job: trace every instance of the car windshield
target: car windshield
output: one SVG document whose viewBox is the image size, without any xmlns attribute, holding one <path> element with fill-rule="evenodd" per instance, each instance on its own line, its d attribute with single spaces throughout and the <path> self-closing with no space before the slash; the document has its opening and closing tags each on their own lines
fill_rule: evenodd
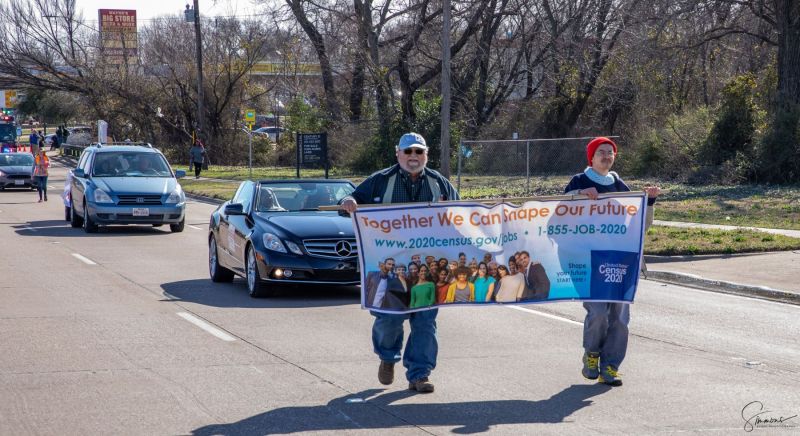
<svg viewBox="0 0 800 436">
<path fill-rule="evenodd" d="M 0 141 L 14 141 L 16 133 L 16 129 L 14 125 L 8 124 L 0 124 Z"/>
<path fill-rule="evenodd" d="M 129 152 L 109 152 L 97 153 L 94 164 L 94 169 L 93 176 L 100 177 L 171 177 L 172 173 L 165 159 L 159 153 L 137 152 L 127 151 Z"/>
<path fill-rule="evenodd" d="M 308 210 L 317 210 L 321 206 L 328 206 L 337 205 L 341 199 L 351 194 L 355 190 L 351 184 L 344 182 L 300 182 L 296 183 L 262 183 L 259 188 L 257 210 L 259 212 L 293 211 Z"/>
<path fill-rule="evenodd" d="M 0 166 L 32 166 L 34 162 L 33 156 L 29 154 L 0 154 Z"/>
</svg>

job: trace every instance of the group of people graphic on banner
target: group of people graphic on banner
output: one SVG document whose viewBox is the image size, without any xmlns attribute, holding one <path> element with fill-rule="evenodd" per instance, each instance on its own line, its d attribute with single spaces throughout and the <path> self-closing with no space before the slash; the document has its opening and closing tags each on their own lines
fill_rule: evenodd
<svg viewBox="0 0 800 436">
<path fill-rule="evenodd" d="M 428 255 L 416 254 L 412 255 L 407 264 L 391 257 L 379 261 L 378 270 L 368 272 L 366 277 L 365 306 L 377 309 L 401 311 L 455 303 L 508 303 L 543 300 L 548 298 L 550 290 L 550 281 L 541 263 L 532 260 L 528 251 L 519 251 L 509 257 L 507 264 L 498 264 L 490 253 L 484 253 L 482 261 L 478 262 L 474 257 L 467 265 L 466 253 L 459 253 L 457 261 Z"/>
</svg>

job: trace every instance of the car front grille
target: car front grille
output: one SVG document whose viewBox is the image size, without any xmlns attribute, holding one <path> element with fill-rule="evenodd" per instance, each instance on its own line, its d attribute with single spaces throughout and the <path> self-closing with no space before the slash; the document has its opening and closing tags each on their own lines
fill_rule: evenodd
<svg viewBox="0 0 800 436">
<path fill-rule="evenodd" d="M 118 195 L 119 199 L 118 204 L 121 205 L 137 206 L 138 205 L 161 205 L 161 195 Z"/>
<path fill-rule="evenodd" d="M 358 249 L 355 238 L 346 238 L 344 239 L 309 239 L 303 241 L 304 246 L 309 255 L 317 257 L 339 259 L 351 258 L 358 256 Z"/>
<path fill-rule="evenodd" d="M 10 174 L 6 176 L 8 177 L 6 178 L 13 180 L 20 179 L 29 180 L 31 179 L 31 175 L 21 174 Z"/>
</svg>

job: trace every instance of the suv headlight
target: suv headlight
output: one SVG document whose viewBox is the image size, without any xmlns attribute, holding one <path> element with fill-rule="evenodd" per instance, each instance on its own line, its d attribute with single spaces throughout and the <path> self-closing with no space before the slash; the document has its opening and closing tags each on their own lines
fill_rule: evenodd
<svg viewBox="0 0 800 436">
<path fill-rule="evenodd" d="M 299 255 L 302 255 L 303 253 L 299 246 L 295 243 L 291 241 L 285 240 L 287 241 L 284 241 L 286 245 L 289 249 L 292 252 Z"/>
<path fill-rule="evenodd" d="M 167 204 L 179 204 L 185 202 L 185 195 L 180 186 L 178 186 L 169 196 L 166 201 Z"/>
<path fill-rule="evenodd" d="M 265 233 L 263 236 L 263 241 L 265 248 L 274 251 L 283 253 L 287 253 L 287 251 L 280 239 L 275 235 L 271 233 Z"/>
<path fill-rule="evenodd" d="M 113 201 L 111 197 L 104 191 L 100 189 L 95 189 L 93 195 L 95 204 L 96 203 L 113 203 Z"/>
</svg>

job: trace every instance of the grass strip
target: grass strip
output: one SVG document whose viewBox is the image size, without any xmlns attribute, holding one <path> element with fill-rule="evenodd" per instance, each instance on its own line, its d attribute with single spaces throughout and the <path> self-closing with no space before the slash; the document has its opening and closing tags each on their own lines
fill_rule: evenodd
<svg viewBox="0 0 800 436">
<path fill-rule="evenodd" d="M 800 239 L 751 230 L 735 230 L 731 231 L 711 229 L 682 228 L 659 226 L 652 226 L 648 231 L 645 241 L 645 254 L 656 255 L 683 255 L 724 254 L 779 251 L 795 250 L 800 249 Z"/>
</svg>

